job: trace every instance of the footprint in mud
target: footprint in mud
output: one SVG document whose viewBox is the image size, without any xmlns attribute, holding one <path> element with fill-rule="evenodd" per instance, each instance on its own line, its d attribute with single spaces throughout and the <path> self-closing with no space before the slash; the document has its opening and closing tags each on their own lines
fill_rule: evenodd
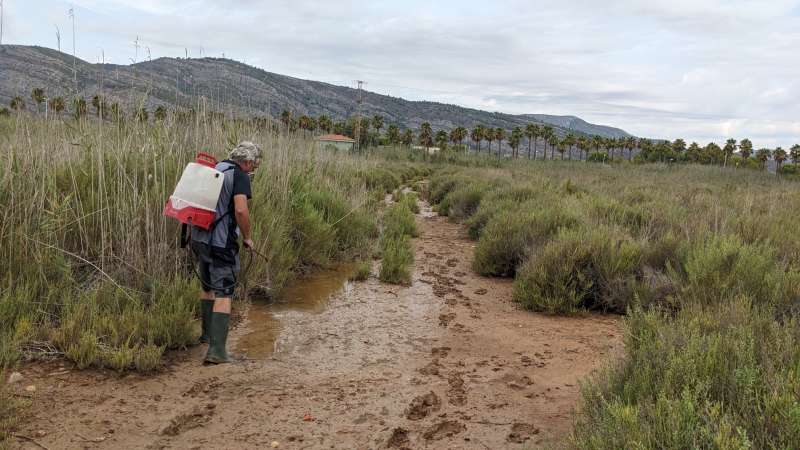
<svg viewBox="0 0 800 450">
<path fill-rule="evenodd" d="M 431 350 L 431 355 L 438 358 L 446 358 L 451 349 L 452 348 L 444 346 L 442 347 L 436 347 Z"/>
<path fill-rule="evenodd" d="M 464 386 L 464 380 L 459 373 L 454 372 L 449 375 L 448 382 L 450 388 L 447 393 L 449 402 L 451 405 L 462 406 L 466 404 L 466 390 Z"/>
<path fill-rule="evenodd" d="M 211 377 L 211 378 L 195 382 L 190 389 L 189 389 L 182 394 L 184 397 L 188 396 L 195 397 L 201 394 L 206 394 L 217 389 L 222 383 L 220 382 L 218 377 Z"/>
<path fill-rule="evenodd" d="M 458 271 L 454 273 L 454 276 L 459 277 L 463 277 L 467 275 L 465 272 Z"/>
<path fill-rule="evenodd" d="M 403 428 L 397 428 L 394 429 L 386 444 L 386 447 L 395 449 L 404 450 L 410 450 L 409 431 Z"/>
<path fill-rule="evenodd" d="M 500 382 L 504 384 L 508 387 L 514 390 L 522 390 L 526 389 L 530 386 L 533 385 L 533 381 L 529 377 L 525 375 L 521 375 L 513 374 L 509 373 L 498 378 L 494 381 Z"/>
<path fill-rule="evenodd" d="M 460 323 L 457 323 L 453 325 L 452 329 L 457 332 L 464 333 L 471 333 L 471 330 L 464 325 Z"/>
<path fill-rule="evenodd" d="M 484 295 L 489 292 L 488 291 L 488 290 L 484 288 L 480 288 L 473 292 L 477 295 Z"/>
<path fill-rule="evenodd" d="M 406 418 L 409 420 L 420 420 L 428 416 L 432 412 L 438 411 L 441 406 L 441 402 L 438 396 L 432 391 L 427 394 L 418 396 L 413 399 L 406 411 Z"/>
<path fill-rule="evenodd" d="M 170 423 L 159 431 L 159 434 L 167 436 L 176 436 L 188 430 L 199 427 L 210 421 L 216 405 L 212 404 L 208 404 L 205 408 L 197 407 L 189 413 L 183 414 L 173 418 Z"/>
<path fill-rule="evenodd" d="M 433 375 L 438 376 L 440 373 L 440 366 L 438 358 L 435 358 L 434 360 L 424 367 L 417 370 L 422 374 L 425 375 Z"/>
<path fill-rule="evenodd" d="M 456 421 L 444 421 L 427 428 L 422 437 L 427 440 L 440 440 L 444 438 L 453 436 L 466 431 L 466 427 L 463 423 Z"/>
<path fill-rule="evenodd" d="M 445 314 L 440 314 L 439 317 L 439 325 L 442 326 L 447 327 L 451 321 L 455 319 L 456 315 L 455 313 L 449 313 Z"/>
<path fill-rule="evenodd" d="M 449 267 L 456 267 L 458 264 L 459 260 L 455 258 L 451 258 L 446 261 L 446 265 Z"/>
<path fill-rule="evenodd" d="M 507 437 L 507 441 L 511 443 L 518 443 L 520 444 L 525 442 L 535 435 L 539 434 L 540 430 L 534 426 L 530 424 L 520 423 L 514 423 L 510 433 Z"/>
</svg>

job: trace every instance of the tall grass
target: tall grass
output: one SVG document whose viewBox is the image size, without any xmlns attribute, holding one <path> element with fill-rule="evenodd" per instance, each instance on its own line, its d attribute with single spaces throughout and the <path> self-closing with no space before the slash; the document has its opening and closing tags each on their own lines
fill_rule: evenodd
<svg viewBox="0 0 800 450">
<path fill-rule="evenodd" d="M 471 237 L 476 238 L 475 269 L 484 274 L 515 277 L 514 298 L 526 308 L 558 315 L 594 309 L 627 314 L 626 356 L 584 384 L 582 406 L 571 443 L 575 448 L 598 449 L 637 448 L 795 448 L 800 446 L 800 276 L 800 235 L 795 224 L 800 203 L 800 184 L 761 173 L 698 166 L 672 167 L 658 165 L 614 167 L 552 162 L 527 163 L 485 170 L 447 168 L 431 180 L 431 197 L 443 212 L 468 225 Z"/>
<path fill-rule="evenodd" d="M 194 319 L 198 290 L 187 251 L 178 251 L 178 224 L 160 214 L 185 165 L 199 151 L 208 151 L 222 159 L 239 140 L 253 140 L 263 147 L 265 159 L 253 182 L 254 199 L 251 208 L 256 245 L 267 260 L 242 256 L 248 287 L 277 292 L 297 274 L 324 267 L 336 259 L 364 258 L 372 253 L 372 240 L 379 235 L 374 213 L 384 194 L 418 171 L 412 165 L 396 163 L 389 167 L 380 160 L 318 151 L 310 140 L 278 133 L 260 123 L 236 120 L 205 120 L 200 114 L 192 122 L 126 123 L 118 125 L 94 121 L 45 121 L 28 117 L 0 118 L 0 276 L 0 367 L 11 366 L 22 357 L 59 353 L 74 361 L 79 367 L 98 366 L 149 371 L 158 367 L 164 350 L 194 344 L 199 333 Z"/>
<path fill-rule="evenodd" d="M 418 200 L 416 193 L 409 193 L 398 192 L 394 195 L 395 201 L 387 210 L 383 218 L 383 228 L 380 241 L 382 258 L 379 279 L 384 282 L 396 284 L 410 284 L 412 277 L 412 266 L 414 259 L 414 254 L 410 239 L 418 235 L 414 213 L 419 211 Z"/>
</svg>

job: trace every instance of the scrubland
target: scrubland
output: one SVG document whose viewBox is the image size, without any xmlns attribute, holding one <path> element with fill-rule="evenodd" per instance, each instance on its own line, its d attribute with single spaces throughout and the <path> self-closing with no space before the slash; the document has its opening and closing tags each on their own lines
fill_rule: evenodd
<svg viewBox="0 0 800 450">
<path fill-rule="evenodd" d="M 465 224 L 476 243 L 473 270 L 487 276 L 514 277 L 514 300 L 529 310 L 552 314 L 580 314 L 593 310 L 626 315 L 625 355 L 585 383 L 572 443 L 576 448 L 795 448 L 800 442 L 800 239 L 795 222 L 800 205 L 800 184 L 752 171 L 697 166 L 613 165 L 566 163 L 531 163 L 491 169 L 449 168 L 439 171 L 430 184 L 430 199 L 442 214 Z"/>
</svg>

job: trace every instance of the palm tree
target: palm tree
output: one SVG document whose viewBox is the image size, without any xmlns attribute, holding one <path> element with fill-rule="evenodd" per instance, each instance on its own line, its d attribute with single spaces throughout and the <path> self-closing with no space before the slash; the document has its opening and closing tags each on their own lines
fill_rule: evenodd
<svg viewBox="0 0 800 450">
<path fill-rule="evenodd" d="M 727 166 L 727 162 L 729 158 L 733 155 L 736 150 L 737 146 L 737 141 L 734 139 L 728 139 L 724 147 L 723 146 L 724 159 L 723 166 Z"/>
<path fill-rule="evenodd" d="M 477 153 L 480 153 L 480 144 L 483 139 L 484 133 L 483 126 L 479 125 L 475 125 L 471 131 L 470 136 L 471 140 L 476 143 L 477 147 Z"/>
<path fill-rule="evenodd" d="M 528 124 L 525 128 L 524 133 L 528 140 L 528 159 L 531 159 L 532 147 L 532 142 L 535 150 L 535 145 L 536 139 L 541 135 L 541 130 L 539 126 L 535 124 Z"/>
<path fill-rule="evenodd" d="M 380 115 L 375 115 L 373 116 L 372 123 L 373 129 L 374 127 L 379 136 L 380 134 L 380 130 L 383 128 L 384 124 L 384 118 Z"/>
<path fill-rule="evenodd" d="M 319 128 L 325 132 L 326 133 L 330 133 L 332 129 L 332 122 L 330 118 L 326 115 L 321 115 L 318 119 Z"/>
<path fill-rule="evenodd" d="M 37 112 L 41 111 L 40 110 L 40 107 L 43 102 L 45 102 L 45 94 L 43 89 L 41 88 L 34 88 L 31 92 L 31 96 L 32 100 L 36 103 L 37 107 Z"/>
<path fill-rule="evenodd" d="M 763 149 L 759 149 L 756 153 L 756 157 L 757 159 L 761 164 L 762 168 L 766 168 L 766 163 L 769 159 L 771 154 L 770 150 L 765 148 L 761 148 Z"/>
<path fill-rule="evenodd" d="M 418 138 L 419 143 L 427 149 L 433 145 L 433 134 L 431 126 L 429 122 L 425 122 L 421 124 L 419 133 Z"/>
<path fill-rule="evenodd" d="M 332 130 L 334 134 L 343 135 L 345 132 L 346 125 L 344 122 L 338 121 L 333 125 Z"/>
<path fill-rule="evenodd" d="M 791 158 L 793 163 L 796 164 L 800 163 L 800 144 L 794 144 L 790 149 L 789 154 Z"/>
<path fill-rule="evenodd" d="M 500 155 L 502 143 L 505 138 L 506 132 L 505 130 L 499 127 L 495 129 L 494 134 L 495 139 L 498 141 L 498 149 L 497 156 L 499 157 Z"/>
<path fill-rule="evenodd" d="M 787 152 L 783 149 L 781 147 L 777 147 L 772 153 L 773 158 L 776 162 L 777 166 L 777 170 L 780 170 L 782 163 L 786 161 L 787 156 Z"/>
<path fill-rule="evenodd" d="M 167 109 L 162 105 L 160 105 L 155 109 L 154 114 L 154 118 L 158 121 L 163 121 L 166 119 L 167 115 Z"/>
<path fill-rule="evenodd" d="M 686 151 L 686 143 L 682 138 L 681 140 L 680 138 L 675 140 L 672 144 L 672 149 L 675 153 L 679 155 Z"/>
<path fill-rule="evenodd" d="M 559 139 L 557 135 L 558 134 L 553 133 L 548 137 L 547 141 L 551 149 L 551 160 L 554 160 L 554 155 L 556 151 L 557 145 L 558 145 L 560 140 Z"/>
<path fill-rule="evenodd" d="M 632 161 L 632 152 L 634 148 L 635 148 L 637 143 L 637 139 L 633 136 L 629 136 L 625 141 L 625 147 L 628 151 L 628 161 Z"/>
<path fill-rule="evenodd" d="M 390 144 L 397 144 L 400 140 L 400 135 L 399 128 L 394 124 L 389 124 L 387 131 L 387 139 Z"/>
<path fill-rule="evenodd" d="M 749 159 L 753 152 L 753 144 L 749 139 L 745 138 L 740 141 L 739 146 L 740 153 L 743 159 Z"/>
<path fill-rule="evenodd" d="M 466 136 L 467 132 L 466 128 L 460 126 L 451 130 L 449 137 L 450 142 L 456 145 L 460 144 Z"/>
<path fill-rule="evenodd" d="M 563 142 L 567 146 L 568 152 L 568 159 L 571 160 L 572 158 L 572 149 L 573 147 L 576 143 L 576 138 L 572 133 L 568 133 Z M 562 156 L 563 158 L 563 153 Z"/>
<path fill-rule="evenodd" d="M 541 132 L 541 136 L 545 141 L 545 147 L 544 151 L 543 160 L 547 160 L 547 145 L 551 142 L 554 135 L 554 130 L 552 126 L 548 125 L 544 125 Z"/>
<path fill-rule="evenodd" d="M 49 100 L 49 108 L 59 114 L 64 111 L 66 107 L 66 103 L 63 97 L 58 96 Z"/>
<path fill-rule="evenodd" d="M 600 152 L 600 148 L 602 147 L 604 142 L 602 137 L 598 135 L 594 135 L 591 137 L 591 141 L 592 147 L 593 147 L 595 152 Z"/>
<path fill-rule="evenodd" d="M 447 145 L 449 138 L 448 134 L 445 130 L 440 130 L 436 132 L 434 139 L 436 146 L 442 151 L 447 149 Z"/>
<path fill-rule="evenodd" d="M 518 126 L 513 128 L 511 135 L 509 139 L 509 145 L 512 149 L 512 155 L 514 158 L 518 158 L 518 149 L 524 134 L 523 130 Z"/>
<path fill-rule="evenodd" d="M 584 161 L 588 161 L 588 152 L 591 144 L 587 138 L 583 136 L 578 138 L 577 145 L 579 150 L 581 154 L 580 158 Z"/>
<path fill-rule="evenodd" d="M 490 127 L 486 127 L 483 131 L 483 136 L 486 141 L 487 139 L 488 145 L 488 151 L 491 155 L 491 145 L 494 140 L 494 129 Z"/>
<path fill-rule="evenodd" d="M 291 112 L 287 110 L 283 110 L 280 115 L 280 119 L 284 126 L 287 131 L 289 130 L 292 120 L 293 120 Z"/>
<path fill-rule="evenodd" d="M 560 156 L 560 160 L 564 161 L 563 160 L 564 158 L 564 154 L 566 151 L 566 138 L 562 139 L 556 139 L 557 143 L 556 144 L 557 151 L 559 152 Z"/>
<path fill-rule="evenodd" d="M 15 111 L 18 111 L 25 110 L 25 103 L 21 96 L 16 96 L 11 99 L 11 100 L 9 104 L 10 108 Z"/>
<path fill-rule="evenodd" d="M 412 130 L 408 129 L 406 130 L 405 130 L 401 137 L 401 141 L 403 145 L 407 146 L 411 146 L 414 140 L 414 135 Z"/>
</svg>

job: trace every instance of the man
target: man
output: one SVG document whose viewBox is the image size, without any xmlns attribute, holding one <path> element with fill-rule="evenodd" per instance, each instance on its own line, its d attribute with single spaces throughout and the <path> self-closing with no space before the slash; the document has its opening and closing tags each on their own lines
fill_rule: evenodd
<svg viewBox="0 0 800 450">
<path fill-rule="evenodd" d="M 215 364 L 231 362 L 226 350 L 226 346 L 231 308 L 231 299 L 233 295 L 240 266 L 238 238 L 241 236 L 244 246 L 249 249 L 253 248 L 248 202 L 252 195 L 251 191 L 250 176 L 260 165 L 262 155 L 259 146 L 251 142 L 245 141 L 237 145 L 230 153 L 229 158 L 217 164 L 216 169 L 224 173 L 224 181 L 216 209 L 216 219 L 208 231 L 194 226 L 192 232 L 192 249 L 196 258 L 202 285 L 201 297 L 202 324 L 203 334 L 200 341 L 210 343 L 204 362 Z"/>
</svg>

